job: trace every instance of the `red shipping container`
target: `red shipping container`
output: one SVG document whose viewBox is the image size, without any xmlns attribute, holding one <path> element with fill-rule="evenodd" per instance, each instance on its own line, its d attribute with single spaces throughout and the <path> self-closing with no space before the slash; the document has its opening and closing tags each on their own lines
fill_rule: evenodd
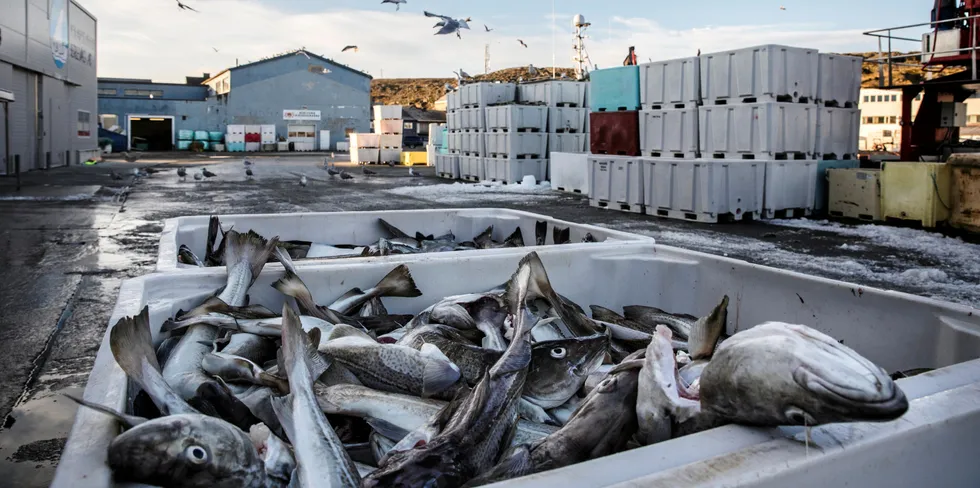
<svg viewBox="0 0 980 488">
<path fill-rule="evenodd" d="M 618 111 L 614 112 L 590 112 L 590 150 L 592 154 L 601 154 L 635 156 L 640 156 L 639 120 L 638 111 Z"/>
</svg>

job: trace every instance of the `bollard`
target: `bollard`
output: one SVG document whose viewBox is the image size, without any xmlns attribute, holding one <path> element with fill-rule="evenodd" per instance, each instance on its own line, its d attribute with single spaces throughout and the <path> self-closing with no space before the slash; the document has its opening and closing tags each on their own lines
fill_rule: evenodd
<svg viewBox="0 0 980 488">
<path fill-rule="evenodd" d="M 20 163 L 20 154 L 14 156 L 14 169 L 16 176 L 16 190 L 20 192 L 21 186 Z"/>
<path fill-rule="evenodd" d="M 65 151 L 64 162 L 66 167 L 71 165 L 70 149 Z"/>
<path fill-rule="evenodd" d="M 48 151 L 45 154 L 45 170 L 50 170 L 51 168 L 51 153 L 52 152 Z"/>
</svg>

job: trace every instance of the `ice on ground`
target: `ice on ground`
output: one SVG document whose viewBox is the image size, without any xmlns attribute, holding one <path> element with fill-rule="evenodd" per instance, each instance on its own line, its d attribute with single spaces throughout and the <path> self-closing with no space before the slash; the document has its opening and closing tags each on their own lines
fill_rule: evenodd
<svg viewBox="0 0 980 488">
<path fill-rule="evenodd" d="M 945 282 L 949 281 L 949 276 L 944 271 L 933 268 L 916 268 L 906 270 L 898 276 L 904 280 L 921 283 L 934 282 Z"/>
<path fill-rule="evenodd" d="M 94 198 L 92 194 L 76 194 L 74 195 L 39 196 L 11 195 L 0 195 L 0 201 L 82 201 Z"/>
<path fill-rule="evenodd" d="M 473 201 L 513 201 L 517 195 L 536 199 L 543 198 L 556 198 L 560 195 L 552 192 L 550 182 L 544 181 L 539 184 L 531 183 L 525 180 L 518 184 L 505 185 L 501 182 L 461 183 L 413 186 L 409 186 L 385 190 L 388 193 L 422 199 L 435 202 L 454 203 Z"/>
</svg>

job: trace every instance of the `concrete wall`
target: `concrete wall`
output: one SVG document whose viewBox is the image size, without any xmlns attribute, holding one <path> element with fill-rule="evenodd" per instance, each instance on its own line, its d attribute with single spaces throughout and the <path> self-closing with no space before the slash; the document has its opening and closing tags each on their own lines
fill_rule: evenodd
<svg viewBox="0 0 980 488">
<path fill-rule="evenodd" d="M 11 155 L 20 155 L 22 170 L 46 167 L 49 153 L 52 167 L 74 161 L 79 150 L 95 149 L 97 142 L 96 118 L 97 110 L 96 79 L 97 20 L 71 0 L 0 0 L 0 27 L 3 36 L 0 45 L 0 88 L 14 92 L 15 102 L 9 105 L 11 141 L 4 141 L 4 133 L 0 129 L 0 154 L 8 143 Z M 90 113 L 90 136 L 78 135 L 79 110 Z M 0 175 L 12 168 L 12 161 L 7 161 L 4 153 L 0 155 Z"/>
</svg>

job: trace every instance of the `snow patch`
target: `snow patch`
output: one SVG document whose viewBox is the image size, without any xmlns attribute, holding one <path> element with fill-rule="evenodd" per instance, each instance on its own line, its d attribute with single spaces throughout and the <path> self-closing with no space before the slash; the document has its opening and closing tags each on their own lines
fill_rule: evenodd
<svg viewBox="0 0 980 488">
<path fill-rule="evenodd" d="M 914 269 L 909 269 L 899 274 L 900 278 L 906 281 L 913 282 L 919 282 L 925 284 L 932 282 L 947 282 L 949 279 L 948 275 L 943 271 L 935 268 L 918 268 Z"/>
<path fill-rule="evenodd" d="M 90 199 L 94 196 L 90 194 L 76 194 L 72 195 L 52 196 L 35 196 L 13 195 L 0 195 L 0 201 L 81 201 Z"/>
<path fill-rule="evenodd" d="M 515 197 L 521 195 L 533 198 L 557 198 L 558 194 L 552 193 L 550 182 L 546 181 L 536 184 L 525 179 L 522 183 L 506 185 L 501 182 L 491 182 L 487 181 L 473 184 L 456 182 L 452 184 L 441 184 L 403 187 L 386 190 L 387 193 L 438 202 L 452 203 L 474 201 L 513 201 Z"/>
</svg>

